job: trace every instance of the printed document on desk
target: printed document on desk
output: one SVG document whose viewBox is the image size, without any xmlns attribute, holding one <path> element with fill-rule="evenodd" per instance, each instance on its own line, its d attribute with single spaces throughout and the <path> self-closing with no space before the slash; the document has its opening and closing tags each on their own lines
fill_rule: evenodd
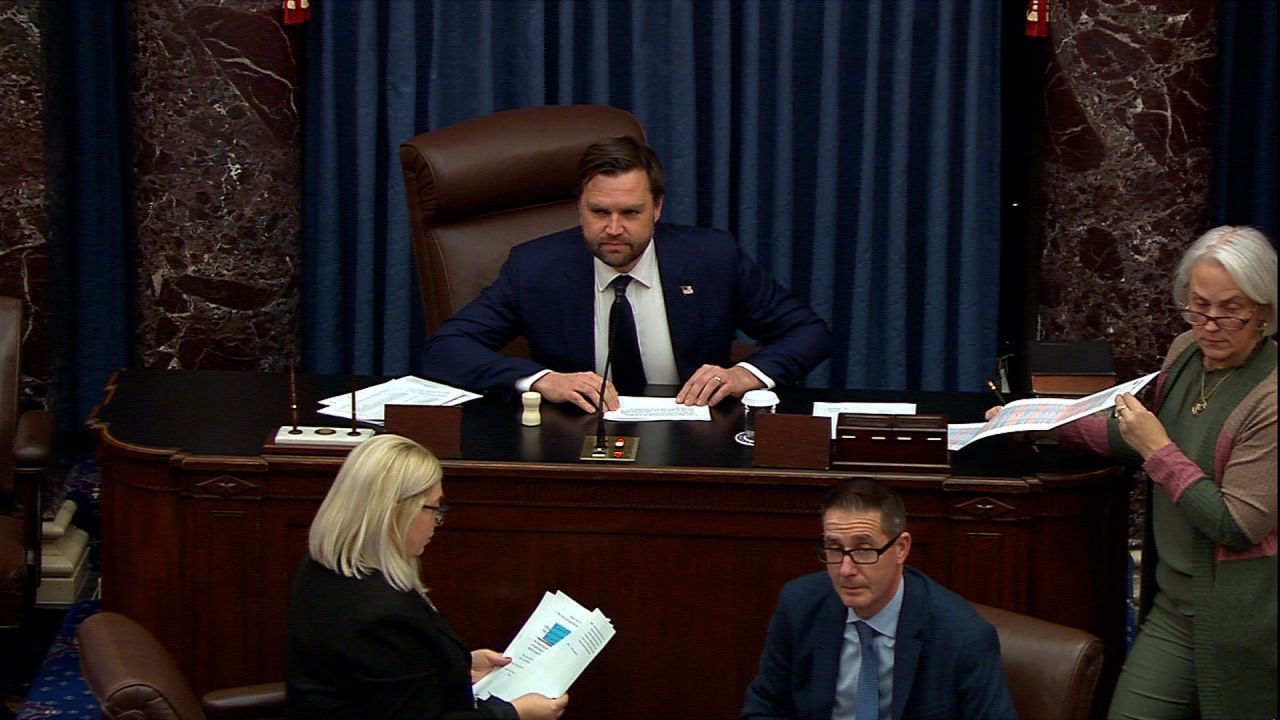
<svg viewBox="0 0 1280 720">
<path fill-rule="evenodd" d="M 1005 433 L 1049 430 L 1113 406 L 1117 397 L 1125 393 L 1137 393 L 1159 374 L 1152 373 L 1147 375 L 1101 391 L 1080 399 L 1036 398 L 1017 400 L 1006 404 L 996 416 L 984 423 L 954 424 L 948 425 L 948 450 L 956 451 L 979 439 Z"/>
<path fill-rule="evenodd" d="M 380 424 L 385 422 L 385 406 L 389 404 L 406 405 L 456 405 L 480 397 L 478 394 L 433 381 L 411 376 L 404 376 L 380 384 L 357 390 L 355 399 L 357 420 Z M 319 413 L 347 419 L 351 418 L 351 395 L 347 393 L 322 400 Z"/>
<path fill-rule="evenodd" d="M 562 696 L 615 634 L 611 621 L 597 609 L 589 611 L 562 592 L 545 593 L 540 603 L 504 653 L 513 662 L 500 668 L 496 668 L 472 687 L 477 698 L 486 699 L 491 695 L 510 701 L 532 691 L 551 698 Z"/>
<path fill-rule="evenodd" d="M 671 420 L 710 421 L 710 408 L 706 406 L 681 405 L 673 398 L 630 396 L 619 396 L 619 409 L 604 413 L 604 419 L 612 421 L 648 421 Z"/>
</svg>

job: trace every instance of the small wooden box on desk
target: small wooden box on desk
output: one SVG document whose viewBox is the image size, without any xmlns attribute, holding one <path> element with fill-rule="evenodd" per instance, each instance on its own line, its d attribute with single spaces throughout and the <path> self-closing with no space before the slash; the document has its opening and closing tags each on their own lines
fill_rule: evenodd
<svg viewBox="0 0 1280 720">
<path fill-rule="evenodd" d="M 938 414 L 916 415 L 900 415 L 843 413 L 838 416 L 832 463 L 834 469 L 859 470 L 916 471 L 946 471 L 950 469 L 950 460 L 947 445 L 947 416 Z"/>
<path fill-rule="evenodd" d="M 950 458 L 947 446 L 947 416 L 938 414 L 908 415 L 842 413 L 837 418 L 835 439 L 831 440 L 830 421 L 824 417 L 782 414 L 762 416 L 757 422 L 756 443 L 753 458 L 753 465 L 767 467 L 905 472 L 944 472 L 950 470 Z"/>
</svg>

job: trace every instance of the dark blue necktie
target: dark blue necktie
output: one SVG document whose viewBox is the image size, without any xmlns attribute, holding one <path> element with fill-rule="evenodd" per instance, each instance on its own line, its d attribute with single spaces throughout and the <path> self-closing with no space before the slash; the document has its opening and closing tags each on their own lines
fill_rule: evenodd
<svg viewBox="0 0 1280 720">
<path fill-rule="evenodd" d="M 610 346 L 612 350 L 612 367 L 610 371 L 614 386 L 620 395 L 642 395 L 647 382 L 639 347 L 633 310 L 625 294 L 627 287 L 633 278 L 628 275 L 619 275 L 610 283 L 615 292 L 615 300 L 611 308 L 609 323 Z"/>
<path fill-rule="evenodd" d="M 854 623 L 858 632 L 861 657 L 861 663 L 856 685 L 855 706 L 856 720 L 879 720 L 879 676 L 878 659 L 873 642 L 877 632 L 863 620 Z"/>
</svg>

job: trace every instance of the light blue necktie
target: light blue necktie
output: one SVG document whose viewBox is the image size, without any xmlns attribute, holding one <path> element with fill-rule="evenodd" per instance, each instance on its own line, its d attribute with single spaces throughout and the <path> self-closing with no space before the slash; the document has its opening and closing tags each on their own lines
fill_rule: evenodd
<svg viewBox="0 0 1280 720">
<path fill-rule="evenodd" d="M 857 680 L 855 699 L 856 720 L 879 720 L 879 673 L 878 660 L 873 641 L 877 634 L 876 630 L 864 621 L 858 621 L 854 623 L 858 633 L 861 658 L 860 668 Z"/>
</svg>

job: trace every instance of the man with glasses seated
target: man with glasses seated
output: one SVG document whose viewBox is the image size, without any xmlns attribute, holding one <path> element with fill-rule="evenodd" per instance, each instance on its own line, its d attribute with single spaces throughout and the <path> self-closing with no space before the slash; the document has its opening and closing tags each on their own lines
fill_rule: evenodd
<svg viewBox="0 0 1280 720">
<path fill-rule="evenodd" d="M 834 720 L 881 720 L 907 718 L 1017 718 L 1001 668 L 998 634 L 965 600 L 905 563 L 912 545 L 903 504 L 898 495 L 873 479 L 859 478 L 831 490 L 822 506 L 822 535 L 816 554 L 827 570 L 793 580 L 784 587 L 769 627 L 758 675 L 747 690 L 742 718 L 818 718 Z"/>
</svg>

